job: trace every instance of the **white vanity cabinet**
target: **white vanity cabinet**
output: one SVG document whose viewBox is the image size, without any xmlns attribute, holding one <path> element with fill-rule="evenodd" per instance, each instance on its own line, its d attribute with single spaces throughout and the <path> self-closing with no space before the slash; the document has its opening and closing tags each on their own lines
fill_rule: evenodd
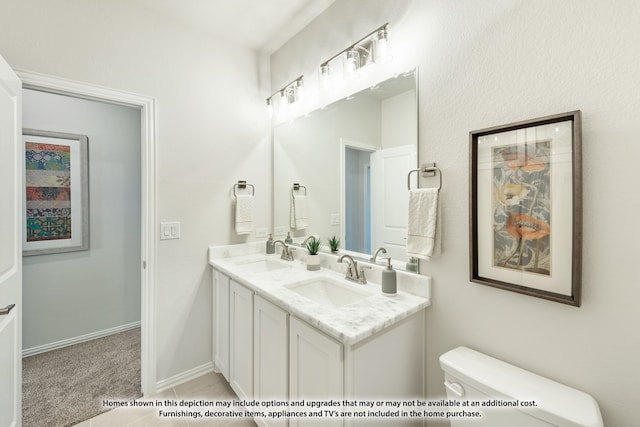
<svg viewBox="0 0 640 427">
<path fill-rule="evenodd" d="M 230 279 L 229 304 L 229 383 L 240 399 L 253 399 L 253 291 Z"/>
<path fill-rule="evenodd" d="M 331 400 L 341 401 L 343 394 L 343 345 L 296 318 L 291 316 L 289 333 L 290 339 L 289 346 L 290 400 L 300 401 L 304 399 Z M 290 426 L 300 427 L 309 425 L 336 426 L 342 426 L 342 418 L 295 418 L 290 420 Z"/>
<path fill-rule="evenodd" d="M 351 400 L 402 401 L 424 398 L 425 312 L 422 310 L 353 345 L 345 347 L 345 398 Z M 422 427 L 422 420 L 418 418 L 395 418 L 391 419 L 377 418 L 346 418 L 345 426 L 367 426 Z"/>
<path fill-rule="evenodd" d="M 289 314 L 273 304 L 256 295 L 254 301 L 254 333 L 253 337 L 254 343 L 254 400 L 269 400 L 273 399 L 281 401 L 288 399 L 289 360 L 288 355 L 288 324 Z M 256 423 L 262 427 L 287 427 L 287 418 L 279 419 L 255 419 Z"/>
<path fill-rule="evenodd" d="M 223 375 L 240 398 L 249 399 L 253 398 L 253 292 L 222 273 L 213 269 L 213 302 L 214 312 L 213 316 L 214 346 L 213 352 L 215 369 Z"/>
<path fill-rule="evenodd" d="M 357 340 L 341 335 L 332 334 L 324 329 L 322 324 L 315 326 L 315 318 L 306 318 L 295 311 L 295 306 L 279 306 L 272 302 L 267 291 L 252 287 L 250 280 L 245 285 L 214 269 L 214 363 L 216 368 L 223 373 L 240 399 L 266 401 L 270 400 L 299 402 L 312 400 L 355 401 L 369 400 L 384 401 L 401 401 L 424 398 L 425 310 L 421 309 L 407 316 L 378 327 L 368 336 Z M 326 416 L 321 418 L 255 418 L 256 423 L 261 427 L 302 427 L 314 425 L 348 427 L 378 425 L 389 425 L 389 419 Z M 421 419 L 393 418 L 393 426 L 422 426 Z M 334 410 L 335 408 L 304 408 L 299 410 Z M 357 322 L 362 314 L 354 314 L 353 320 Z M 359 407 L 341 409 L 364 410 Z"/>
<path fill-rule="evenodd" d="M 214 311 L 213 315 L 214 345 L 213 351 L 215 368 L 218 372 L 222 373 L 226 380 L 229 381 L 229 300 L 230 280 L 228 276 L 214 269 L 213 272 L 213 303 Z"/>
<path fill-rule="evenodd" d="M 359 401 L 363 400 L 396 401 L 423 398 L 424 394 L 423 374 L 424 358 L 424 311 L 421 311 L 386 328 L 370 337 L 351 345 L 341 343 L 291 315 L 289 331 L 290 400 L 310 399 L 343 401 L 343 399 Z M 353 418 L 349 419 L 323 417 L 322 419 L 290 419 L 290 426 L 322 425 L 327 426 L 356 426 L 389 425 L 390 419 Z M 393 426 L 422 426 L 421 419 L 393 418 Z M 361 410 L 364 408 L 343 408 L 349 410 Z"/>
</svg>

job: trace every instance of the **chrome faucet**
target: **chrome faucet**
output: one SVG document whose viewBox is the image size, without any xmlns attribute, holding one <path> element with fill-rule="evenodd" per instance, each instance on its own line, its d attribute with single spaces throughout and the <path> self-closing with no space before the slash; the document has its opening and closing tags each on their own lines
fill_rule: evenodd
<svg viewBox="0 0 640 427">
<path fill-rule="evenodd" d="M 287 245 L 284 241 L 280 240 L 275 240 L 274 242 L 274 246 L 279 243 L 283 246 L 283 248 L 281 252 L 281 256 L 280 258 L 287 261 L 293 261 L 294 259 L 292 252 L 296 248 L 292 248 Z"/>
<path fill-rule="evenodd" d="M 372 267 L 366 266 L 367 267 L 360 266 L 359 269 L 357 263 L 350 255 L 344 254 L 338 258 L 337 262 L 342 263 L 346 259 L 349 264 L 346 274 L 345 278 L 349 280 L 357 282 L 361 284 L 365 284 L 367 283 L 364 270 L 366 268 L 370 269 Z"/>
<path fill-rule="evenodd" d="M 379 247 L 370 259 L 370 263 L 371 262 L 375 264 L 376 262 L 377 257 L 379 254 L 380 253 L 386 254 L 387 252 L 385 248 L 383 247 Z"/>
</svg>

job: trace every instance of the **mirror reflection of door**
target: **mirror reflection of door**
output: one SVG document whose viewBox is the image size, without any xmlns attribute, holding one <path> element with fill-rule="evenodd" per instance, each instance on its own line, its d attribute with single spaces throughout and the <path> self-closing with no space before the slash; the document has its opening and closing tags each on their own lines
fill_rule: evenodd
<svg viewBox="0 0 640 427">
<path fill-rule="evenodd" d="M 408 210 L 407 171 L 412 169 L 417 162 L 416 149 L 414 145 L 404 145 L 396 147 L 377 150 L 371 157 L 371 177 L 373 191 L 371 197 L 372 201 L 371 216 L 371 247 L 374 251 L 381 246 L 387 250 L 387 255 L 393 259 L 406 260 L 406 243 Z"/>
</svg>

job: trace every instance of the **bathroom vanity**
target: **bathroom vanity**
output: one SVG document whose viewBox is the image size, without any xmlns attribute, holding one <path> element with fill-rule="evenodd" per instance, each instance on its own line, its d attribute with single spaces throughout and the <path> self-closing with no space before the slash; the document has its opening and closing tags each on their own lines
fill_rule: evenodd
<svg viewBox="0 0 640 427">
<path fill-rule="evenodd" d="M 280 401 L 323 400 L 402 400 L 424 397 L 424 309 L 430 305 L 430 277 L 398 272 L 398 295 L 391 297 L 382 294 L 379 286 L 382 267 L 375 266 L 367 272 L 368 283 L 364 285 L 344 280 L 346 264 L 339 264 L 335 255 L 321 254 L 321 271 L 306 271 L 304 250 L 295 252 L 301 260 L 283 261 L 276 255 L 264 255 L 264 242 L 238 245 L 211 247 L 209 263 L 213 268 L 213 297 L 214 363 L 217 370 L 223 374 L 240 399 L 264 401 L 275 399 Z M 373 419 L 332 417 L 327 416 L 320 418 L 255 418 L 259 426 L 283 426 L 326 425 L 333 426 L 374 424 Z M 393 419 L 394 425 L 421 425 L 421 421 Z M 332 410 L 331 406 L 312 410 Z M 359 411 L 366 409 L 355 407 L 348 410 Z"/>
</svg>

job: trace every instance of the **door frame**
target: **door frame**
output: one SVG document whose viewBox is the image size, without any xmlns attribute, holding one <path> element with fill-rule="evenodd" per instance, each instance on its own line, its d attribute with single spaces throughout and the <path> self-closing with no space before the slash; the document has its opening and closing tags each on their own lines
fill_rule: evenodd
<svg viewBox="0 0 640 427">
<path fill-rule="evenodd" d="M 85 99 L 140 108 L 141 112 L 141 257 L 142 261 L 141 272 L 141 388 L 144 396 L 149 396 L 156 393 L 156 373 L 155 288 L 156 266 L 156 229 L 155 225 L 156 207 L 156 102 L 155 98 L 91 84 L 18 69 L 13 69 L 22 81 L 24 89 L 31 89 Z"/>
</svg>

